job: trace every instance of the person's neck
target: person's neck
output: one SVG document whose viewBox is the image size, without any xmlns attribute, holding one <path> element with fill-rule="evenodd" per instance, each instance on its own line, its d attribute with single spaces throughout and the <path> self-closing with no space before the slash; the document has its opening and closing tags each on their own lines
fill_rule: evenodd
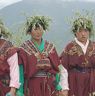
<svg viewBox="0 0 95 96">
<path fill-rule="evenodd" d="M 81 43 L 85 46 L 88 40 L 88 39 L 83 41 L 79 40 L 76 38 L 75 39 L 75 40 Z"/>
<path fill-rule="evenodd" d="M 84 45 L 86 45 L 86 42 L 80 42 Z"/>
<path fill-rule="evenodd" d="M 85 46 L 87 42 L 87 40 L 83 41 L 79 41 Z"/>
<path fill-rule="evenodd" d="M 36 42 L 39 46 L 41 44 L 42 40 L 42 39 L 37 40 L 33 39 L 32 38 L 33 42 Z"/>
</svg>

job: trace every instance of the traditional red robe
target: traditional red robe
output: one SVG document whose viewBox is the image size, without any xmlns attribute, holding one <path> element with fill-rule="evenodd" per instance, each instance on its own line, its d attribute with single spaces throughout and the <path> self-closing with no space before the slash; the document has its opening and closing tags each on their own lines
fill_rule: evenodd
<svg viewBox="0 0 95 96">
<path fill-rule="evenodd" d="M 46 41 L 45 42 L 45 46 L 43 51 L 41 52 L 39 52 L 39 51 L 36 47 L 32 41 L 29 40 L 22 44 L 21 48 L 20 46 L 19 55 L 19 64 L 23 64 L 24 66 L 24 70 L 25 80 L 28 80 L 26 81 L 27 83 L 27 87 L 29 87 L 24 89 L 28 89 L 28 92 L 25 91 L 25 93 L 30 93 L 25 96 L 55 96 L 54 93 L 55 93 L 55 89 L 53 85 L 54 77 L 55 74 L 59 71 L 58 68 L 59 62 L 60 64 L 59 59 L 57 53 L 55 49 L 54 45 Z M 36 75 L 39 71 L 41 69 L 37 68 L 38 64 L 42 64 L 41 65 L 45 64 L 49 64 L 49 66 L 52 66 L 50 68 L 46 67 L 43 69 L 42 70 L 46 73 L 50 73 L 45 76 L 36 76 Z"/>
<path fill-rule="evenodd" d="M 1 42 L 5 43 L 1 45 L 0 48 L 0 96 L 5 96 L 6 93 L 9 92 L 10 88 L 9 87 L 9 83 L 10 75 L 9 77 L 10 73 L 9 64 L 8 65 L 7 59 L 10 57 L 14 54 L 15 54 L 17 50 L 13 47 L 12 43 L 8 41 L 6 41 L 2 39 L 0 42 Z"/>
<path fill-rule="evenodd" d="M 69 78 L 68 76 L 69 82 L 68 80 L 70 90 L 69 91 L 69 96 L 94 96 L 95 94 L 95 43 L 94 43 L 90 41 L 87 49 L 86 54 L 84 54 L 80 46 L 74 41 L 73 41 L 67 45 L 65 49 L 62 53 L 60 59 L 61 57 L 61 61 L 63 65 L 68 71 L 68 74 Z"/>
</svg>

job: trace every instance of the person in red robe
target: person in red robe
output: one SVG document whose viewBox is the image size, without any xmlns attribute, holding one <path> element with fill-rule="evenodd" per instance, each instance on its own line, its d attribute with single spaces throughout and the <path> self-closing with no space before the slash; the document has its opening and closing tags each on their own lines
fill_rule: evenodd
<svg viewBox="0 0 95 96">
<path fill-rule="evenodd" d="M 18 54 L 19 54 L 19 64 L 23 64 L 24 70 L 24 79 L 25 77 L 24 90 L 25 96 L 55 96 L 56 91 L 54 86 L 55 84 L 54 82 L 56 73 L 59 72 L 58 66 L 60 63 L 60 61 L 58 55 L 54 46 L 55 45 L 43 39 L 44 30 L 45 32 L 48 28 L 50 19 L 44 16 L 32 16 L 34 17 L 30 17 L 26 24 L 27 24 L 27 28 L 26 31 L 31 37 L 31 39 L 26 41 L 20 46 Z"/>
<path fill-rule="evenodd" d="M 20 85 L 19 80 L 19 73 L 18 60 L 17 49 L 13 46 L 11 42 L 6 40 L 5 38 L 4 40 L 4 37 L 8 37 L 9 34 L 2 21 L 0 21 L 0 96 L 8 96 L 6 95 L 10 96 L 8 95 L 9 93 L 10 95 L 11 96 L 16 96 L 16 89 L 18 89 Z"/>
<path fill-rule="evenodd" d="M 61 61 L 61 62 L 67 71 L 68 73 L 68 81 L 69 87 L 68 96 L 95 96 L 95 42 L 91 41 L 90 38 L 91 35 L 93 31 L 93 25 L 91 20 L 89 20 L 89 18 L 84 17 L 80 17 L 74 21 L 73 24 L 72 30 L 75 36 L 75 39 L 66 46 L 60 57 Z"/>
</svg>

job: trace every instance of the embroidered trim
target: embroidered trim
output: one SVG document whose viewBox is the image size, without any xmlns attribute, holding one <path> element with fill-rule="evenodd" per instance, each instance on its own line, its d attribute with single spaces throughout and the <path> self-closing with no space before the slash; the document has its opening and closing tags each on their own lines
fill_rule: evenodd
<svg viewBox="0 0 95 96">
<path fill-rule="evenodd" d="M 45 55 L 47 57 L 50 52 L 54 49 L 54 45 L 46 41 L 45 42 L 45 48 L 42 52 L 42 53 L 37 49 L 33 43 L 33 42 L 28 40 L 27 42 L 26 40 L 25 44 L 24 42 L 20 48 L 22 49 L 30 55 L 34 54 L 38 59 L 39 57 L 39 55 Z"/>
<path fill-rule="evenodd" d="M 83 51 L 82 50 L 80 46 L 79 48 L 79 45 L 74 41 L 72 41 L 72 46 L 70 50 L 68 51 L 69 50 L 66 51 L 65 49 L 65 53 L 71 55 L 78 54 L 78 56 L 79 56 L 83 55 Z M 94 42 L 90 42 L 88 46 L 86 54 L 90 57 L 91 56 L 93 55 L 91 54 L 95 54 L 94 49 L 95 51 L 95 44 L 92 43 Z"/>
<path fill-rule="evenodd" d="M 6 54 L 10 48 L 11 49 L 13 47 L 12 43 L 8 41 L 5 41 L 4 45 L 1 46 L 3 46 L 0 51 L 0 57 L 2 55 L 6 55 Z"/>
</svg>

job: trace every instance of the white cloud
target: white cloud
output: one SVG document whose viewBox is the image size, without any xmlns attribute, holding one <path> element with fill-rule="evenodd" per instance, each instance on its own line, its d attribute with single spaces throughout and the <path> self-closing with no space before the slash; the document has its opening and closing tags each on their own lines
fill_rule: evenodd
<svg viewBox="0 0 95 96">
<path fill-rule="evenodd" d="M 0 0 L 0 9 L 1 9 L 12 4 L 22 1 L 23 0 Z"/>
</svg>

